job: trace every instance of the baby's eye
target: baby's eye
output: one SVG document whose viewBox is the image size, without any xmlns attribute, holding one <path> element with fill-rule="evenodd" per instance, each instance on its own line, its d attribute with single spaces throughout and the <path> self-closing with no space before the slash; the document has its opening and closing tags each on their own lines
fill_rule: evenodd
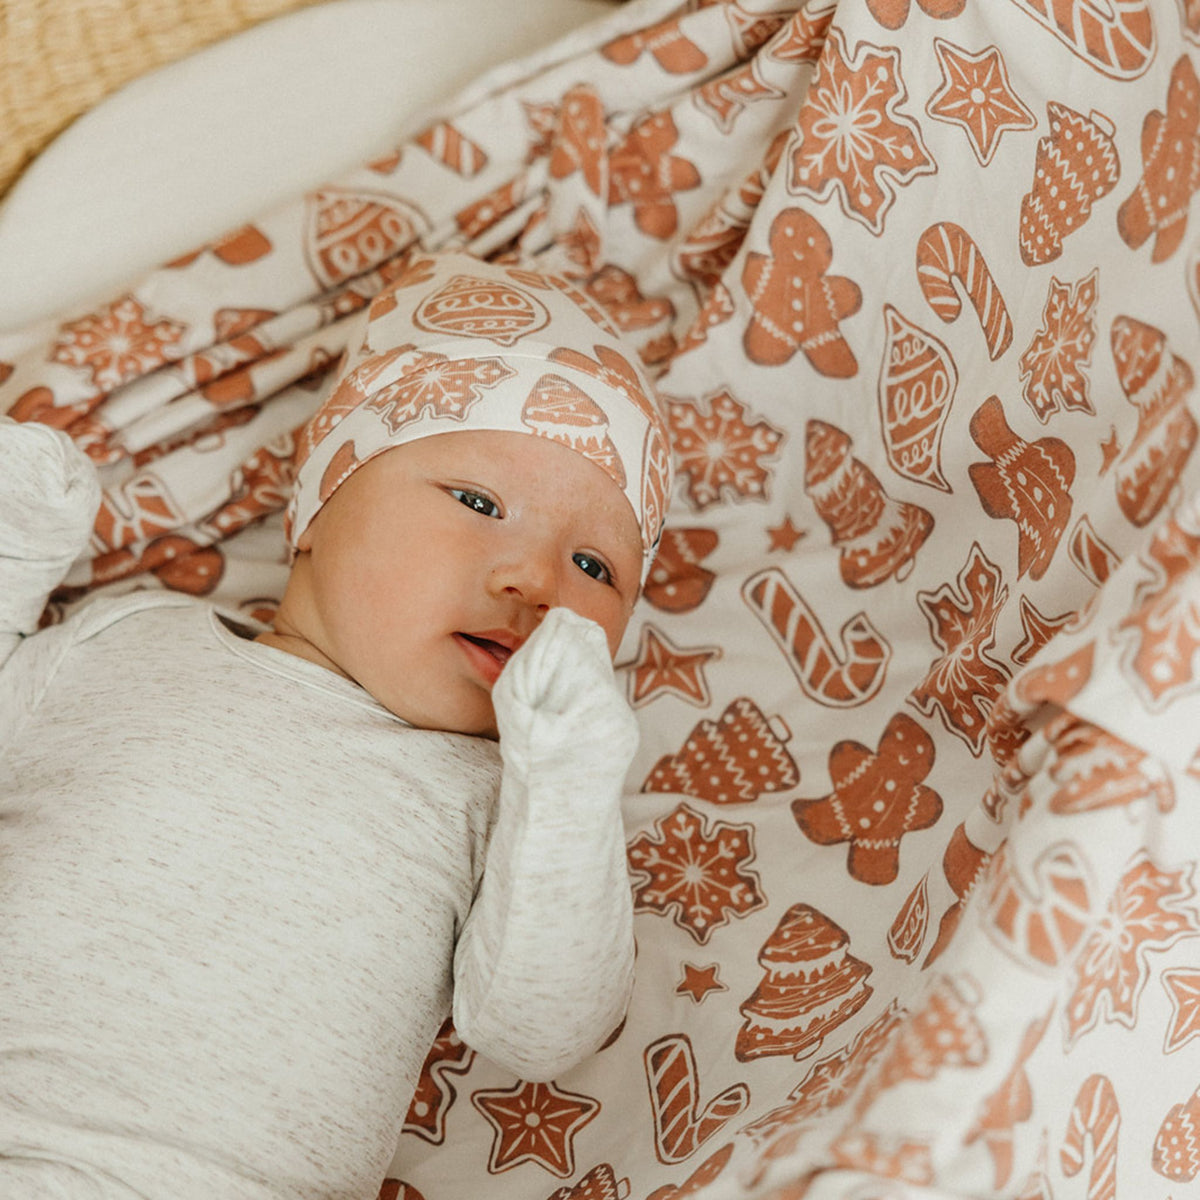
<svg viewBox="0 0 1200 1200">
<path fill-rule="evenodd" d="M 611 583 L 611 573 L 605 564 L 599 559 L 592 555 L 582 552 L 578 552 L 572 555 L 573 562 L 585 573 L 601 582 Z"/>
<path fill-rule="evenodd" d="M 463 489 L 451 488 L 450 493 L 461 503 L 475 512 L 488 517 L 500 517 L 500 507 L 486 495 Z"/>
</svg>

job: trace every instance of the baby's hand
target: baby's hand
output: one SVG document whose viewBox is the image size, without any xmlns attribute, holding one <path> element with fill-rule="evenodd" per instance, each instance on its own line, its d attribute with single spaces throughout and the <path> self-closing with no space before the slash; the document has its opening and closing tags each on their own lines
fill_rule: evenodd
<svg viewBox="0 0 1200 1200">
<path fill-rule="evenodd" d="M 0 416 L 0 556 L 21 561 L 61 562 L 63 571 L 84 548 L 99 503 L 100 490 L 95 468 L 66 434 L 36 422 L 19 422 Z"/>
<path fill-rule="evenodd" d="M 553 608 L 526 643 L 509 660 L 492 690 L 503 770 L 484 876 L 455 953 L 454 1022 L 462 1039 L 523 1078 L 544 1081 L 556 1078 L 602 1044 L 624 1014 L 633 975 L 634 943 L 622 804 L 623 786 L 637 742 L 637 723 L 615 680 L 606 639 L 600 626 L 564 608 Z"/>
<path fill-rule="evenodd" d="M 598 624 L 566 608 L 552 608 L 537 629 L 508 662 L 491 692 L 504 757 L 525 747 L 540 753 L 554 748 L 568 754 L 588 756 L 591 750 L 623 773 L 637 748 L 638 732 L 634 715 L 617 685 L 605 634 Z"/>
<path fill-rule="evenodd" d="M 38 423 L 20 423 L 0 415 L 0 666 L 6 662 L 22 638 L 34 632 L 50 592 L 62 582 L 74 560 L 86 546 L 100 499 L 100 488 L 94 467 L 65 434 Z"/>
</svg>

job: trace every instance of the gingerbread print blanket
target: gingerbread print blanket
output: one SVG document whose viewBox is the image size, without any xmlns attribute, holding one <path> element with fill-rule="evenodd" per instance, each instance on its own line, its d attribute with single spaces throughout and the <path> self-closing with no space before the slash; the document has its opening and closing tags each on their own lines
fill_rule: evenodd
<svg viewBox="0 0 1200 1200">
<path fill-rule="evenodd" d="M 620 662 L 644 734 L 625 806 L 640 955 L 634 1001 L 620 1034 L 594 1058 L 552 1084 L 508 1078 L 445 1031 L 434 1046 L 381 1195 L 389 1200 L 721 1200 L 980 1195 L 1046 1199 L 1185 1196 L 1200 1178 L 1200 504 L 1195 371 L 1200 360 L 1200 7 L 1192 0 L 635 0 L 531 59 L 498 68 L 390 154 L 246 224 L 96 306 L 0 339 L 0 411 L 65 427 L 102 467 L 106 491 L 92 543 L 53 606 L 57 613 L 94 590 L 160 586 L 209 595 L 261 616 L 278 597 L 296 431 L 318 404 L 358 312 L 415 251 L 450 246 L 562 273 L 583 287 L 633 341 L 656 377 L 679 468 L 666 533 Z M 439 385 L 470 389 L 469 363 Z"/>
</svg>

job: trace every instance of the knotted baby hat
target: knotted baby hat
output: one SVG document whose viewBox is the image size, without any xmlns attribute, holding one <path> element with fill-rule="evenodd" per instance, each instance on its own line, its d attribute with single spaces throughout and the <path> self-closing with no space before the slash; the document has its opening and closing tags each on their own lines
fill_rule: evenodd
<svg viewBox="0 0 1200 1200">
<path fill-rule="evenodd" d="M 361 343 L 349 350 L 328 397 L 301 434 L 296 485 L 286 516 L 287 537 L 294 548 L 323 504 L 357 467 L 385 450 L 425 437 L 458 430 L 510 431 L 552 439 L 593 461 L 619 486 L 632 508 L 642 535 L 644 583 L 661 533 L 673 475 L 667 433 L 650 382 L 607 315 L 588 295 L 563 278 L 454 253 L 415 256 L 400 276 L 371 302 Z"/>
</svg>

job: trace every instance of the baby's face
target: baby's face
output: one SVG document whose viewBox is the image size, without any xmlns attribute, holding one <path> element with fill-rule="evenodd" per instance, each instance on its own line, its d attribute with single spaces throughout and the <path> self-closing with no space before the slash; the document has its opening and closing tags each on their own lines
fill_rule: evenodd
<svg viewBox="0 0 1200 1200">
<path fill-rule="evenodd" d="M 429 437 L 388 450 L 359 467 L 325 504 L 312 524 L 292 573 L 300 597 L 289 613 L 320 658 L 364 687 L 390 711 L 419 727 L 496 736 L 491 690 L 508 657 L 530 634 L 551 606 L 566 606 L 600 624 L 614 655 L 638 593 L 642 560 L 640 535 L 634 515 L 621 490 L 599 467 L 564 446 L 539 436 L 491 431 L 461 431 Z"/>
</svg>

